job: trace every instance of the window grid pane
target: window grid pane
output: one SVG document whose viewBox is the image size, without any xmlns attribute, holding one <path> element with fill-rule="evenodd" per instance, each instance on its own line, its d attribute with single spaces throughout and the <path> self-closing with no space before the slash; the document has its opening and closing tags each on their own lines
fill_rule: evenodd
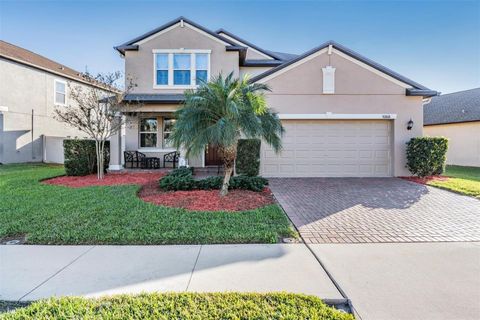
<svg viewBox="0 0 480 320">
<path fill-rule="evenodd" d="M 186 71 L 179 70 L 175 70 L 174 73 L 174 84 L 177 85 L 190 85 L 191 81 L 190 70 Z"/>
<path fill-rule="evenodd" d="M 164 118 L 163 124 L 163 144 L 165 148 L 170 147 L 172 147 L 172 143 L 169 139 L 172 131 L 175 124 L 175 119 L 168 118 Z"/>
<path fill-rule="evenodd" d="M 55 86 L 56 86 L 55 88 L 56 92 L 65 94 L 65 83 L 59 82 L 57 82 L 59 81 L 55 82 Z"/>
<path fill-rule="evenodd" d="M 207 70 L 208 68 L 208 54 L 196 54 L 196 69 L 199 70 Z"/>
<path fill-rule="evenodd" d="M 156 79 L 157 85 L 168 85 L 168 70 L 157 70 Z"/>
<path fill-rule="evenodd" d="M 157 54 L 156 57 L 156 69 L 159 70 L 168 70 L 168 54 Z"/>
<path fill-rule="evenodd" d="M 174 54 L 174 70 L 190 70 L 190 66 L 191 56 L 190 54 Z"/>
<path fill-rule="evenodd" d="M 58 104 L 65 104 L 66 100 L 65 102 L 65 94 L 64 94 L 57 92 L 56 91 L 55 98 L 55 102 Z"/>
<path fill-rule="evenodd" d="M 203 82 L 207 82 L 207 71 L 205 70 L 197 70 L 196 73 L 197 84 L 200 84 L 203 80 Z"/>
<path fill-rule="evenodd" d="M 141 119 L 140 128 L 140 132 L 157 132 L 157 119 L 155 118 L 143 118 L 145 119 Z"/>
<path fill-rule="evenodd" d="M 143 147 L 156 147 L 157 143 L 157 133 L 141 133 L 140 136 L 140 146 Z"/>
</svg>

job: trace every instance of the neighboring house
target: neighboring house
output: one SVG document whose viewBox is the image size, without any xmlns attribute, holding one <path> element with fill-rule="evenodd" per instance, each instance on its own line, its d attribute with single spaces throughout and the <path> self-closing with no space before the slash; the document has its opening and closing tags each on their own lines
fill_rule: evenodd
<svg viewBox="0 0 480 320">
<path fill-rule="evenodd" d="M 480 167 L 480 88 L 468 90 L 433 97 L 430 103 L 424 105 L 424 134 L 427 136 L 443 136 L 449 138 L 449 146 L 447 154 L 447 164 Z"/>
<path fill-rule="evenodd" d="M 63 139 L 70 137 L 84 137 L 82 133 L 53 118 L 54 107 L 62 107 L 69 103 L 69 92 L 68 83 L 91 87 L 92 83 L 85 81 L 80 73 L 63 65 L 35 53 L 9 43 L 0 40 L 0 163 L 41 162 L 48 162 L 63 163 Z"/>
<path fill-rule="evenodd" d="M 374 62 L 333 41 L 327 42 L 301 55 L 286 54 L 262 49 L 222 29 L 213 32 L 187 19 L 181 17 L 158 28 L 116 47 L 125 60 L 125 73 L 136 79 L 138 85 L 127 100 L 138 100 L 145 103 L 140 112 L 126 115 L 132 124 L 126 127 L 122 135 L 113 140 L 115 152 L 111 156 L 111 169 L 122 169 L 121 150 L 136 150 L 158 157 L 173 150 L 167 139 L 174 123 L 173 112 L 178 109 L 183 100 L 183 91 L 188 88 L 195 88 L 198 79 L 207 80 L 220 73 L 227 74 L 232 71 L 237 78 L 249 73 L 252 77 L 250 81 L 268 84 L 273 91 L 266 94 L 268 105 L 278 113 L 286 129 L 282 154 L 276 155 L 268 146 L 262 145 L 261 158 L 261 174 L 267 177 L 303 177 L 326 176 L 382 177 L 410 175 L 405 166 L 405 143 L 413 137 L 422 136 L 424 99 L 433 96 L 437 93 Z M 190 165 L 200 167 L 218 164 L 219 160 L 214 147 L 209 146 L 202 156 L 188 159 Z M 413 128 L 407 129 L 409 120 L 413 120 Z"/>
</svg>

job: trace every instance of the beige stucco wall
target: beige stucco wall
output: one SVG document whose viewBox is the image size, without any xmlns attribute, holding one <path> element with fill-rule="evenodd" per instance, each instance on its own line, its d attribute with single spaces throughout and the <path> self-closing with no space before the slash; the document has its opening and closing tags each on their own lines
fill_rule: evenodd
<svg viewBox="0 0 480 320">
<path fill-rule="evenodd" d="M 265 81 L 273 89 L 267 96 L 269 106 L 279 113 L 286 114 L 323 114 L 329 112 L 341 114 L 396 114 L 397 118 L 393 122 L 393 176 L 404 176 L 410 174 L 406 168 L 405 143 L 414 136 L 422 136 L 423 118 L 422 97 L 405 97 L 405 87 L 400 85 L 372 72 L 359 65 L 350 61 L 334 52 L 330 58 L 330 62 L 327 54 L 322 54 L 298 66 Z M 322 67 L 330 65 L 336 68 L 335 75 L 335 94 L 323 94 L 323 80 Z M 405 129 L 410 118 L 415 122 L 412 130 Z"/>
<path fill-rule="evenodd" d="M 153 49 L 207 49 L 211 50 L 210 65 L 210 75 L 215 76 L 221 73 L 227 74 L 233 71 L 237 78 L 239 73 L 238 51 L 228 52 L 225 50 L 226 45 L 216 40 L 185 25 L 183 28 L 178 26 L 141 44 L 138 51 L 126 51 L 125 58 L 125 74 L 132 77 L 137 86 L 133 92 L 136 93 L 182 93 L 184 89 L 154 89 L 154 67 L 153 63 L 154 59 Z"/>
<path fill-rule="evenodd" d="M 251 78 L 260 74 L 272 68 L 270 67 L 240 67 L 239 72 L 240 77 L 243 77 L 248 74 L 250 78 Z"/>
<path fill-rule="evenodd" d="M 54 79 L 68 81 L 68 79 L 40 70 L 0 58 L 0 106 L 7 107 L 8 111 L 3 113 L 3 120 L 2 143 L 0 147 L 0 162 L 6 163 L 29 162 L 35 162 L 42 161 L 43 151 L 42 135 L 58 137 L 84 137 L 82 133 L 54 119 Z M 54 144 L 55 152 L 63 152 L 63 148 L 57 148 L 58 144 Z M 33 137 L 32 134 L 32 110 L 34 111 L 33 124 Z M 67 104 L 69 99 L 67 87 Z M 51 155 L 52 150 L 48 150 Z"/>
<path fill-rule="evenodd" d="M 447 155 L 447 164 L 467 166 L 475 166 L 480 167 L 480 121 L 472 122 L 452 124 L 434 125 L 424 126 L 424 136 L 441 136 L 449 138 L 449 145 Z"/>
</svg>

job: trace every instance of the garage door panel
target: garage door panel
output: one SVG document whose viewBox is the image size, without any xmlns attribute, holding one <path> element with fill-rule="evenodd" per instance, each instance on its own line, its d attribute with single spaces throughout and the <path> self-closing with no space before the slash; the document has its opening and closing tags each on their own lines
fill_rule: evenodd
<svg viewBox="0 0 480 320">
<path fill-rule="evenodd" d="M 283 151 L 277 155 L 271 148 L 262 143 L 262 153 L 261 166 L 263 175 L 272 177 L 277 176 L 289 177 L 301 176 L 311 177 L 318 176 L 391 176 L 391 122 L 382 120 L 287 120 L 283 122 L 286 131 L 283 141 Z"/>
</svg>

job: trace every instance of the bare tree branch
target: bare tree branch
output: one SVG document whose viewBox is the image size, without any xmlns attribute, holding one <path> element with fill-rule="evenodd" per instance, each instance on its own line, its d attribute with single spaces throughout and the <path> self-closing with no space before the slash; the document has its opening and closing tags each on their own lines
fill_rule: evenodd
<svg viewBox="0 0 480 320">
<path fill-rule="evenodd" d="M 67 106 L 55 106 L 54 113 L 56 119 L 86 134 L 88 138 L 95 140 L 96 144 L 98 178 L 103 179 L 104 148 L 105 142 L 120 131 L 125 122 L 125 118 L 121 115 L 126 112 L 133 112 L 141 107 L 140 102 L 128 102 L 124 99 L 136 86 L 131 78 L 127 78 L 123 87 L 118 84 L 123 75 L 119 72 L 100 74 L 94 76 L 87 71 L 82 75 L 85 80 L 93 84 L 88 86 L 70 82 L 68 84 L 69 97 Z"/>
</svg>

